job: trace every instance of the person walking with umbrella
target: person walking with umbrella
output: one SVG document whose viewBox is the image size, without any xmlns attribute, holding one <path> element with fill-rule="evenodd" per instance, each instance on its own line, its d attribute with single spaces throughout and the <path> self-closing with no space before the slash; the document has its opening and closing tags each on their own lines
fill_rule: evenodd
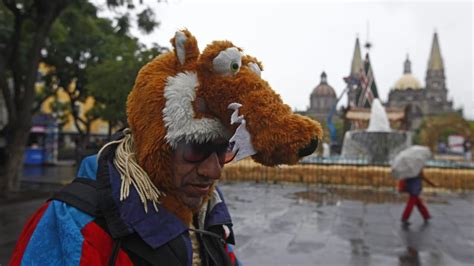
<svg viewBox="0 0 474 266">
<path fill-rule="evenodd" d="M 402 215 L 402 222 L 405 226 L 409 224 L 408 220 L 415 205 L 416 206 L 427 223 L 431 217 L 427 208 L 419 196 L 422 190 L 422 182 L 423 180 L 430 184 L 430 185 L 434 186 L 436 185 L 427 179 L 422 170 L 418 176 L 411 178 L 405 179 L 406 185 L 406 192 L 410 195 L 408 200 L 404 211 Z"/>
<path fill-rule="evenodd" d="M 405 182 L 405 191 L 410 195 L 401 218 L 402 223 L 406 226 L 409 225 L 408 220 L 415 205 L 417 207 L 424 219 L 426 223 L 431 217 L 427 208 L 419 196 L 422 190 L 422 181 L 424 180 L 432 186 L 437 186 L 426 177 L 423 171 L 424 166 L 426 162 L 431 156 L 431 152 L 427 147 L 414 145 L 404 150 L 397 155 L 393 161 L 391 166 L 392 172 L 392 176 Z"/>
</svg>

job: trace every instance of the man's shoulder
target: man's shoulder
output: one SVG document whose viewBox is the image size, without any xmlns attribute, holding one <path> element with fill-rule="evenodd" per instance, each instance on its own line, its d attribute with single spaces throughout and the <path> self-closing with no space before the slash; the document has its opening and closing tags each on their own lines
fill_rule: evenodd
<svg viewBox="0 0 474 266">
<path fill-rule="evenodd" d="M 97 155 L 90 155 L 92 156 L 85 157 L 82 161 L 80 165 L 79 169 L 77 173 L 77 177 L 86 178 L 95 180 L 98 166 Z"/>
</svg>

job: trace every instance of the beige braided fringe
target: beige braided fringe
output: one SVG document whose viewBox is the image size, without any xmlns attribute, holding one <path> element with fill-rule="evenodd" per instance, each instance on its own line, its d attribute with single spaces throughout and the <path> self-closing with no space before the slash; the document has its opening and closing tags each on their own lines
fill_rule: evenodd
<svg viewBox="0 0 474 266">
<path fill-rule="evenodd" d="M 195 232 L 196 231 L 190 230 L 189 229 L 189 233 L 192 245 L 192 266 L 201 266 L 202 264 L 201 258 L 200 255 L 200 249 L 199 247 L 200 245 Z M 191 223 L 190 227 L 191 229 L 195 229 L 194 225 Z"/>
<path fill-rule="evenodd" d="M 140 166 L 137 162 L 134 151 L 133 137 L 129 128 L 123 130 L 124 136 L 122 139 L 116 141 L 112 141 L 103 146 L 99 152 L 99 156 L 102 151 L 108 146 L 114 144 L 118 144 L 118 146 L 115 153 L 114 164 L 120 174 L 121 178 L 120 200 L 122 201 L 126 199 L 129 195 L 131 185 L 134 186 L 139 196 L 142 203 L 143 203 L 145 212 L 148 212 L 147 200 L 152 202 L 156 211 L 158 211 L 159 198 L 165 195 L 160 191 L 156 187 L 151 181 L 147 173 Z"/>
</svg>

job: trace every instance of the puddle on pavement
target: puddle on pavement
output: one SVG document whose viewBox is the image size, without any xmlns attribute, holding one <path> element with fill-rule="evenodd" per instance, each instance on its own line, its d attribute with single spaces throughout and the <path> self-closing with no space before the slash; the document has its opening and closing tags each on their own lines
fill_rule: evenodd
<svg viewBox="0 0 474 266">
<path fill-rule="evenodd" d="M 299 201 L 304 200 L 317 203 L 319 205 L 334 205 L 343 200 L 360 201 L 364 203 L 380 204 L 389 203 L 402 203 L 406 202 L 408 198 L 408 194 L 404 193 L 399 193 L 391 191 L 369 190 L 337 188 L 325 188 L 325 189 L 298 191 L 289 196 Z M 427 192 L 421 194 L 421 198 L 428 203 L 443 204 L 447 204 L 447 201 L 440 197 L 438 193 Z"/>
<path fill-rule="evenodd" d="M 326 246 L 325 243 L 313 242 L 307 241 L 295 242 L 291 241 L 293 242 L 290 242 L 288 248 L 287 247 L 288 252 L 295 254 L 298 253 L 312 253 L 318 250 L 322 249 Z"/>
</svg>

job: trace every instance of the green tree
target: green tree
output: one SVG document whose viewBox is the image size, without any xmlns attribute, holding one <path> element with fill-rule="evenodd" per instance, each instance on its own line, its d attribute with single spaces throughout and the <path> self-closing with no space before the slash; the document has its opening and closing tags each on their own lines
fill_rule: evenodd
<svg viewBox="0 0 474 266">
<path fill-rule="evenodd" d="M 69 5 L 87 3 L 80 0 L 2 0 L 0 4 L 0 89 L 5 102 L 8 115 L 8 121 L 1 133 L 7 140 L 7 144 L 5 148 L 5 157 L 0 159 L 0 196 L 6 196 L 8 191 L 14 191 L 19 189 L 19 184 L 23 163 L 23 155 L 31 127 L 32 115 L 39 104 L 35 104 L 35 84 L 37 80 L 38 66 L 47 45 L 47 38 L 54 23 L 60 15 Z M 154 14 L 150 10 L 142 14 L 138 25 L 148 32 L 153 29 L 152 25 L 157 25 L 154 19 Z M 132 9 L 134 1 L 113 1 L 107 0 L 108 6 L 126 6 Z M 63 37 L 67 39 L 69 36 L 65 33 L 70 33 L 66 27 Z M 81 56 L 87 56 L 86 52 Z M 68 57 L 63 58 L 69 61 Z"/>
<path fill-rule="evenodd" d="M 454 113 L 450 113 L 448 114 L 443 114 L 424 118 L 422 124 L 419 129 L 414 139 L 415 143 L 419 143 L 423 145 L 429 146 L 433 150 L 437 150 L 437 144 L 439 140 L 447 141 L 448 136 L 452 134 L 457 134 L 462 135 L 470 141 L 474 143 L 474 129 L 471 128 L 468 121 L 465 120 L 460 114 Z"/>
<path fill-rule="evenodd" d="M 114 127 L 126 125 L 126 118 L 125 105 L 128 95 L 134 84 L 136 76 L 140 68 L 154 57 L 163 52 L 163 49 L 157 45 L 149 49 L 140 44 L 134 39 L 124 36 L 110 39 L 107 45 L 103 47 L 108 52 L 109 56 L 97 64 L 87 69 L 89 83 L 88 90 L 90 94 L 96 101 L 99 108 L 98 114 L 100 118 L 108 122 L 109 126 L 109 138 Z"/>
<path fill-rule="evenodd" d="M 114 38 L 116 31 L 112 26 L 112 22 L 107 19 L 96 17 L 97 10 L 95 6 L 85 1 L 81 1 L 71 5 L 53 25 L 51 34 L 43 50 L 43 61 L 48 65 L 54 68 L 46 75 L 50 77 L 46 83 L 45 89 L 47 95 L 53 95 L 57 89 L 63 90 L 68 96 L 68 101 L 69 107 L 65 109 L 73 117 L 73 121 L 78 132 L 78 139 L 76 147 L 77 161 L 83 156 L 90 138 L 91 124 L 98 119 L 98 108 L 95 107 L 85 112 L 81 109 L 89 95 L 87 88 L 88 81 L 87 74 L 87 69 L 97 64 L 106 57 L 109 56 L 106 50 L 100 47 L 106 45 L 110 38 Z"/>
<path fill-rule="evenodd" d="M 72 116 L 78 132 L 78 139 L 76 147 L 76 159 L 79 163 L 85 153 L 87 146 L 90 142 L 91 126 L 94 121 L 100 118 L 109 122 L 109 135 L 112 128 L 126 120 L 125 116 L 125 103 L 127 95 L 133 86 L 136 74 L 144 61 L 142 56 L 153 56 L 159 53 L 159 47 L 148 49 L 139 43 L 137 39 L 130 36 L 118 26 L 113 27 L 111 20 L 96 17 L 96 7 L 88 3 L 82 3 L 78 5 L 72 5 L 53 26 L 52 36 L 44 52 L 45 56 L 44 61 L 49 65 L 54 66 L 54 70 L 49 73 L 54 76 L 50 80 L 58 83 L 54 85 L 49 85 L 45 88 L 59 88 L 64 90 L 69 97 L 69 112 Z M 96 100 L 93 107 L 83 113 L 80 107 L 85 105 L 85 101 L 91 96 Z"/>
<path fill-rule="evenodd" d="M 23 1 L 3 0 L 0 6 L 0 21 L 1 25 L 0 40 L 0 88 L 5 101 L 8 115 L 8 121 L 2 133 L 6 137 L 7 143 L 5 149 L 6 157 L 1 159 L 0 188 L 0 196 L 4 196 L 8 190 L 17 190 L 19 186 L 19 179 L 23 163 L 23 155 L 31 126 L 33 105 L 35 98 L 34 88 L 37 76 L 37 72 L 40 59 L 41 50 L 52 24 L 71 1 L 63 0 L 47 0 Z"/>
</svg>

